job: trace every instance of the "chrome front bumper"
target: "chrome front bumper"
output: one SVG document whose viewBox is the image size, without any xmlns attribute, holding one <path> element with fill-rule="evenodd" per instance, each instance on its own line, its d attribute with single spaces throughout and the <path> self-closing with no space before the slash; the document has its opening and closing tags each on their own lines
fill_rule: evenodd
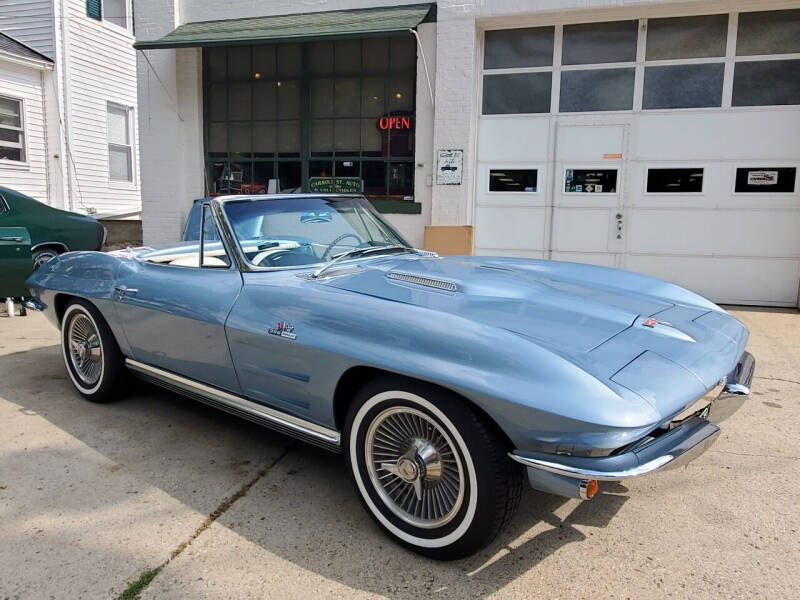
<svg viewBox="0 0 800 600">
<path fill-rule="evenodd" d="M 688 463 L 709 448 L 721 432 L 717 424 L 730 416 L 740 408 L 749 394 L 756 360 L 746 351 L 740 359 L 736 367 L 727 377 L 719 394 L 703 403 L 692 414 L 671 423 L 669 427 L 653 433 L 620 454 L 597 458 L 572 456 L 516 451 L 509 454 L 511 458 L 529 468 L 529 477 L 533 486 L 541 489 L 540 485 L 553 481 L 552 477 L 541 477 L 536 471 L 549 473 L 561 478 L 584 480 L 615 481 L 648 474 L 663 469 Z"/>
</svg>

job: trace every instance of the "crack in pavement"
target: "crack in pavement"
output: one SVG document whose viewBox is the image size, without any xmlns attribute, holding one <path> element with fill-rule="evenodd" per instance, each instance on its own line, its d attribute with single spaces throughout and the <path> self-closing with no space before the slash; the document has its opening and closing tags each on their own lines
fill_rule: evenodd
<svg viewBox="0 0 800 600">
<path fill-rule="evenodd" d="M 782 378 L 767 376 L 755 376 L 754 379 L 761 379 L 769 381 L 776 381 L 790 383 L 800 385 L 800 381 Z"/>
<path fill-rule="evenodd" d="M 767 454 L 749 453 L 737 452 L 721 450 L 709 450 L 709 452 L 716 453 L 728 454 L 740 456 L 754 457 L 775 458 L 781 459 L 800 460 L 800 456 L 782 455 Z"/>
<path fill-rule="evenodd" d="M 141 593 L 170 562 L 176 558 L 189 546 L 221 516 L 230 509 L 234 503 L 245 495 L 252 487 L 256 483 L 273 468 L 295 448 L 297 442 L 293 441 L 284 449 L 282 453 L 265 466 L 258 470 L 254 476 L 237 489 L 234 493 L 223 500 L 217 507 L 190 536 L 173 550 L 165 561 L 156 567 L 143 572 L 135 581 L 131 582 L 116 600 L 133 600 L 140 597 Z"/>
</svg>

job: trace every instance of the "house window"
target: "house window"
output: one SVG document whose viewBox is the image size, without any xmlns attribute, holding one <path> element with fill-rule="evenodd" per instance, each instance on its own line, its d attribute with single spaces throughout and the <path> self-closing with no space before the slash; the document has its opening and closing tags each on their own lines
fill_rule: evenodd
<svg viewBox="0 0 800 600">
<path fill-rule="evenodd" d="M 86 0 L 86 13 L 90 18 L 107 21 L 124 29 L 128 30 L 128 0 Z"/>
<path fill-rule="evenodd" d="M 800 104 L 800 9 L 743 13 L 739 15 L 737 36 L 736 57 L 733 86 L 733 106 L 752 106 Z"/>
<path fill-rule="evenodd" d="M 701 193 L 703 189 L 703 184 L 704 168 L 654 168 L 648 169 L 647 176 L 647 193 L 664 193 L 668 194 L 679 193 Z"/>
<path fill-rule="evenodd" d="M 133 156 L 131 134 L 131 117 L 132 109 L 108 102 L 107 109 L 107 115 L 109 166 L 109 179 L 120 181 L 133 181 Z"/>
<path fill-rule="evenodd" d="M 19 162 L 26 162 L 25 154 L 24 131 L 22 104 L 21 100 L 0 96 L 0 160 L 5 160 Z"/>
</svg>

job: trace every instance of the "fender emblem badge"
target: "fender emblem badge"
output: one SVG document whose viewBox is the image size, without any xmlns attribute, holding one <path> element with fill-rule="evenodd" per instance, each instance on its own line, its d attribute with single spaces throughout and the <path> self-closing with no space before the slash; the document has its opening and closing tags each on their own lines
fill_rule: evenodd
<svg viewBox="0 0 800 600">
<path fill-rule="evenodd" d="M 290 323 L 282 321 L 277 324 L 276 328 L 270 328 L 268 331 L 269 334 L 274 335 L 288 339 L 293 340 L 297 337 L 294 331 L 294 326 Z"/>
<path fill-rule="evenodd" d="M 646 327 L 653 328 L 657 325 L 671 326 L 671 324 L 665 321 L 660 321 L 655 319 L 651 317 L 646 318 L 641 324 Z"/>
</svg>

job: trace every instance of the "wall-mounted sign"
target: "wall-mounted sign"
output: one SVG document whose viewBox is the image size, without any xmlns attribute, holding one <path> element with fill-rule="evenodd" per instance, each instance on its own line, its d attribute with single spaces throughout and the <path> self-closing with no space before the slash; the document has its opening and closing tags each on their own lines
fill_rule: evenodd
<svg viewBox="0 0 800 600">
<path fill-rule="evenodd" d="M 357 177 L 311 177 L 309 180 L 309 191 L 312 193 L 362 193 L 363 183 L 361 178 Z"/>
<path fill-rule="evenodd" d="M 412 129 L 412 116 L 383 116 L 378 121 L 378 128 L 383 131 L 390 130 L 403 130 L 407 131 Z"/>
<path fill-rule="evenodd" d="M 761 186 L 778 185 L 778 171 L 772 170 L 755 170 L 747 172 L 747 185 L 759 185 Z"/>
<path fill-rule="evenodd" d="M 437 157 L 437 170 L 436 181 L 437 185 L 459 185 L 462 183 L 463 161 L 463 150 L 457 149 L 439 149 Z"/>
</svg>

